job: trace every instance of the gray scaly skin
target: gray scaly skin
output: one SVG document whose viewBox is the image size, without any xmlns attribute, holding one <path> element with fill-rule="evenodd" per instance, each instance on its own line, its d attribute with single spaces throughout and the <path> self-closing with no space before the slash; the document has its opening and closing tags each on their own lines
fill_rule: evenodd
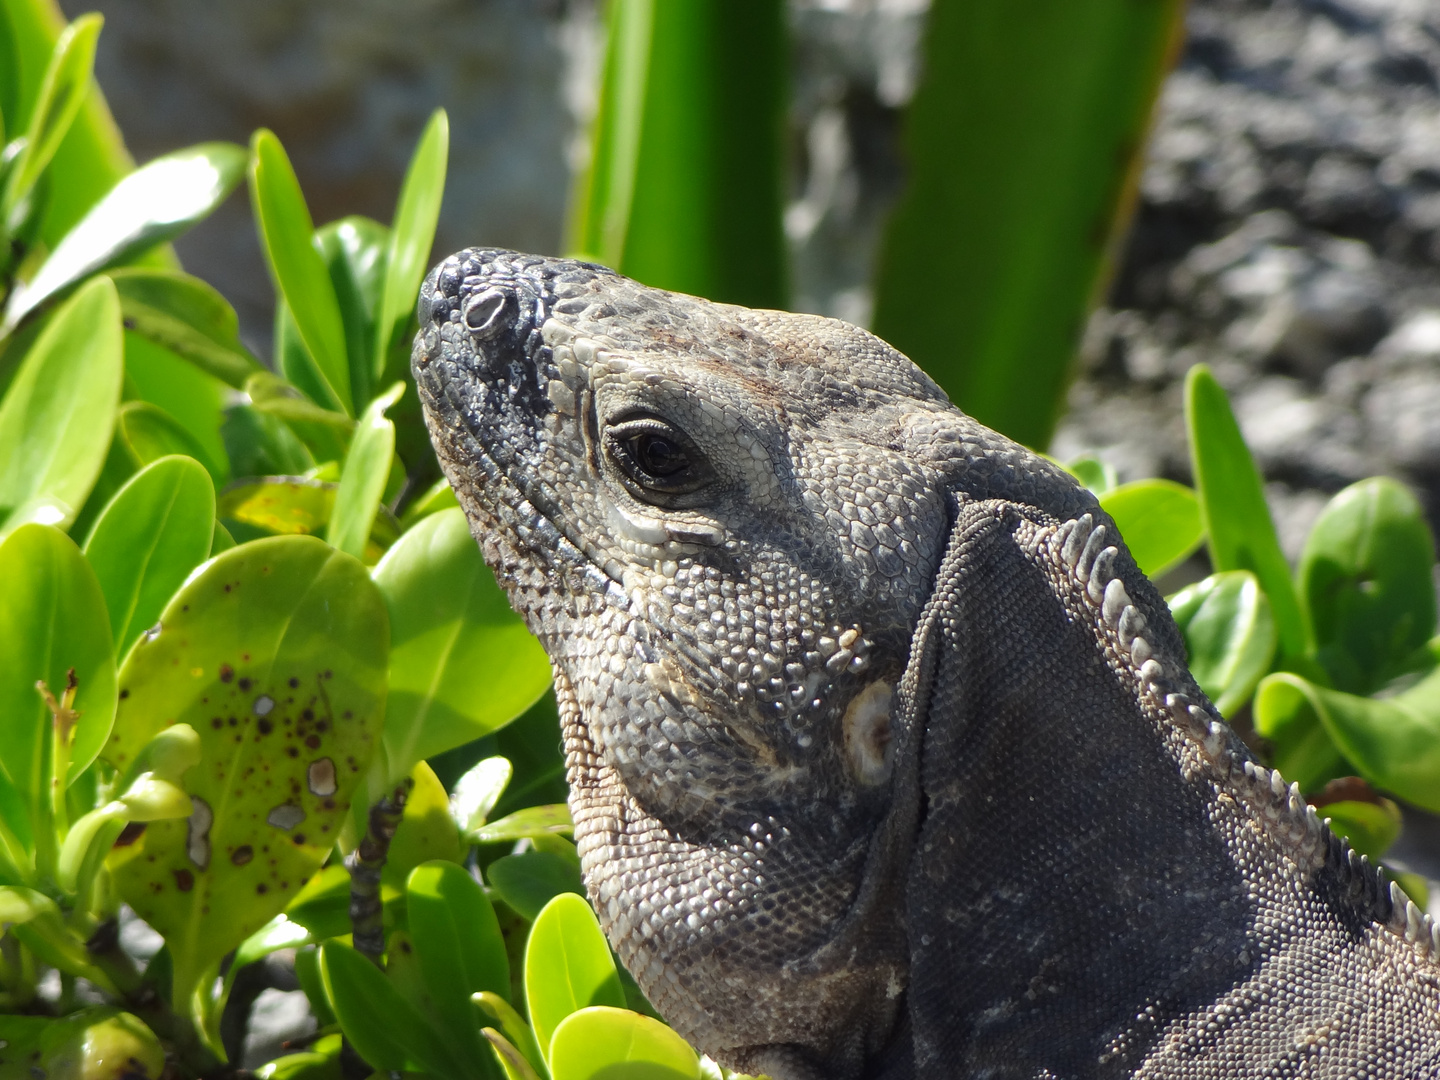
<svg viewBox="0 0 1440 1080">
<path fill-rule="evenodd" d="M 641 286 L 596 265 L 475 248 L 447 258 L 424 283 L 413 365 L 434 444 L 490 566 L 553 659 L 576 831 L 588 891 L 613 946 L 662 1016 L 697 1046 L 735 1070 L 798 1078 L 1371 1076 L 1388 1080 L 1440 1074 L 1440 932 L 1240 744 L 1192 679 L 1169 611 L 1091 495 L 1050 464 L 966 417 L 908 360 L 863 330 L 822 318 L 724 306 Z"/>
</svg>

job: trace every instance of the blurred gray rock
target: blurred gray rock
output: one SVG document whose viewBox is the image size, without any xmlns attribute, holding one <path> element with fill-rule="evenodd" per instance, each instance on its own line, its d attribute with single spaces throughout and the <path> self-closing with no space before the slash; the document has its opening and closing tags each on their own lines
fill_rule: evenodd
<svg viewBox="0 0 1440 1080">
<path fill-rule="evenodd" d="M 1188 14 L 1189 40 L 1181 63 L 1165 86 L 1128 251 L 1106 307 L 1092 318 L 1066 420 L 1055 442 L 1057 452 L 1097 451 L 1132 479 L 1131 462 L 1158 462 L 1162 475 L 1190 479 L 1182 431 L 1177 439 L 1180 381 L 1194 361 L 1208 361 L 1225 387 L 1266 478 L 1283 545 L 1293 558 L 1318 507 L 1340 487 L 1370 474 L 1389 473 L 1410 482 L 1440 524 L 1440 161 L 1440 6 L 1430 0 L 1195 0 Z M 1103 414 L 1132 415 L 1145 399 L 1156 420 L 1147 428 L 1113 425 Z"/>
</svg>

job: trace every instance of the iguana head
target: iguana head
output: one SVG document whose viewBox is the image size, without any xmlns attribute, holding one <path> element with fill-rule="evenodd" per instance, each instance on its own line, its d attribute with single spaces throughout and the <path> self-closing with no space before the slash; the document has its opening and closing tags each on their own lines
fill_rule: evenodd
<svg viewBox="0 0 1440 1080">
<path fill-rule="evenodd" d="M 554 661 L 566 725 L 573 807 L 588 888 L 614 945 L 663 1016 L 703 1048 L 737 1065 L 802 1060 L 823 1071 L 875 1050 L 889 1028 L 903 981 L 904 939 L 898 887 L 909 852 L 883 836 L 901 822 L 892 708 L 914 628 L 942 552 L 958 467 L 982 488 L 1004 455 L 976 453 L 977 440 L 996 437 L 963 419 L 932 380 L 875 336 L 834 320 L 725 306 L 649 288 L 587 263 L 473 248 L 446 259 L 423 284 L 413 365 L 437 452 L 491 567 Z"/>
</svg>

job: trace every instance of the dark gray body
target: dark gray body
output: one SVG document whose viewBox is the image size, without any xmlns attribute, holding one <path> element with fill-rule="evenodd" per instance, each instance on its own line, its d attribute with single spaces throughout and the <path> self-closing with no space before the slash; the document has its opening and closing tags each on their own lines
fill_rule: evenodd
<svg viewBox="0 0 1440 1080">
<path fill-rule="evenodd" d="M 1387 1080 L 1440 1074 L 1440 938 L 1427 918 L 1332 835 L 1279 776 L 1253 762 L 1190 677 L 1169 612 L 1093 499 L 1058 469 L 963 416 L 910 361 L 867 333 L 831 320 L 729 307 L 650 289 L 588 264 L 472 248 L 441 263 L 423 286 L 414 368 L 435 446 L 491 567 L 554 660 L 579 848 L 590 894 L 614 947 L 663 1017 L 730 1068 L 785 1078 L 1374 1076 Z"/>
</svg>

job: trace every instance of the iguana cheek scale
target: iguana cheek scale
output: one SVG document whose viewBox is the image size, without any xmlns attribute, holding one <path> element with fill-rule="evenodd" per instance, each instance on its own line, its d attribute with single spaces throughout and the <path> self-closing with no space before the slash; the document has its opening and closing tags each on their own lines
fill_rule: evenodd
<svg viewBox="0 0 1440 1080">
<path fill-rule="evenodd" d="M 596 265 L 473 248 L 444 260 L 423 284 L 413 366 L 434 444 L 488 562 L 554 663 L 576 831 L 588 892 L 615 949 L 663 1017 L 729 1068 L 785 1078 L 1373 1076 L 1387 1080 L 1440 1074 L 1440 936 L 1428 918 L 1324 826 L 1294 788 L 1252 758 L 1192 679 L 1169 611 L 1091 495 L 1058 468 L 962 415 L 916 366 L 872 335 L 836 320 L 719 305 L 642 286 Z"/>
</svg>

